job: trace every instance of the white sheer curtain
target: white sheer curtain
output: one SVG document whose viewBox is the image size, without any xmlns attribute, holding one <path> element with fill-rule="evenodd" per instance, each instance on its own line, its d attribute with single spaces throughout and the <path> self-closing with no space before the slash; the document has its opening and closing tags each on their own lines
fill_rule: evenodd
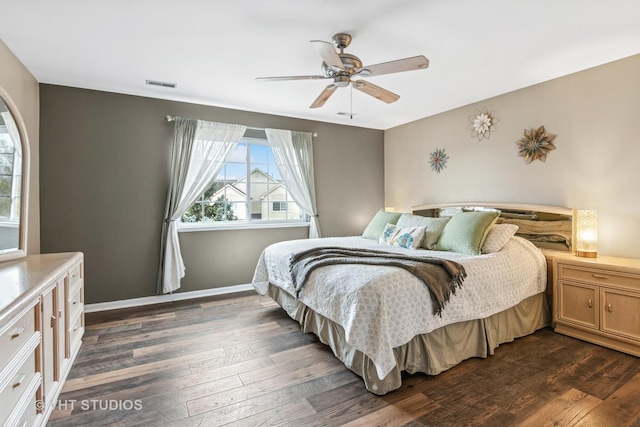
<svg viewBox="0 0 640 427">
<path fill-rule="evenodd" d="M 171 169 L 171 178 L 165 211 L 165 220 L 163 228 L 161 245 L 161 261 L 158 282 L 158 293 L 170 293 L 180 287 L 180 280 L 185 274 L 185 268 L 181 254 L 176 222 L 204 191 L 223 166 L 244 134 L 247 126 L 186 119 L 177 117 L 175 121 Z"/>
<path fill-rule="evenodd" d="M 266 136 L 272 148 L 277 165 L 286 187 L 295 202 L 299 205 L 303 212 L 310 216 L 309 238 L 316 238 L 321 236 L 316 205 L 313 162 L 312 138 L 310 133 L 276 129 L 265 129 Z"/>
</svg>

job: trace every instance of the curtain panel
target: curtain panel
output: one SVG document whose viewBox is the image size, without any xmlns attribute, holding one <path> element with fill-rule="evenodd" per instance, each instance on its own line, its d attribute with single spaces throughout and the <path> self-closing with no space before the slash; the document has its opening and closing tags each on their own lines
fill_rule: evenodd
<svg viewBox="0 0 640 427">
<path fill-rule="evenodd" d="M 244 134 L 247 126 L 188 119 L 177 117 L 175 121 L 171 161 L 171 173 L 161 237 L 160 267 L 158 276 L 157 293 L 162 294 L 173 292 L 180 287 L 180 280 L 185 276 L 185 268 L 181 253 L 176 222 L 204 191 L 224 165 Z"/>
<path fill-rule="evenodd" d="M 295 202 L 299 205 L 303 212 L 310 216 L 309 238 L 316 238 L 321 237 L 316 204 L 313 161 L 312 137 L 310 133 L 276 129 L 265 129 L 266 136 L 273 151 L 277 166 L 287 189 Z"/>
</svg>

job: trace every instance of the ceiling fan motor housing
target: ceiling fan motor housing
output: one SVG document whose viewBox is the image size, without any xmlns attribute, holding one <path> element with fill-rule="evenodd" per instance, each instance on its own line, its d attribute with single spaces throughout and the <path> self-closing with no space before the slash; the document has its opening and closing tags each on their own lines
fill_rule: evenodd
<svg viewBox="0 0 640 427">
<path fill-rule="evenodd" d="M 359 71 L 362 67 L 362 61 L 356 56 L 351 54 L 345 53 L 341 53 L 337 55 L 339 56 L 343 64 L 344 70 L 336 67 L 328 66 L 324 61 L 321 67 L 323 74 L 329 77 L 334 77 L 341 74 L 352 75 Z"/>
</svg>

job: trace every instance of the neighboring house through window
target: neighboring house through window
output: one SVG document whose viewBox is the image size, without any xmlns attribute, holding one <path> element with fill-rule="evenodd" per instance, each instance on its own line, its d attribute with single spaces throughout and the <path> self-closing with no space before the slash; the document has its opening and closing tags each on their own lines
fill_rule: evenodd
<svg viewBox="0 0 640 427">
<path fill-rule="evenodd" d="M 185 213 L 180 220 L 184 223 L 208 224 L 214 226 L 227 224 L 283 222 L 295 222 L 308 221 L 299 206 L 293 201 L 283 182 L 275 161 L 272 150 L 265 139 L 247 138 L 241 140 L 225 165 L 204 193 Z"/>
<path fill-rule="evenodd" d="M 273 202 L 272 205 L 272 210 L 275 212 L 281 212 L 286 211 L 288 210 L 288 206 L 287 202 Z"/>
<path fill-rule="evenodd" d="M 20 214 L 20 186 L 21 182 L 20 167 L 21 156 L 17 155 L 15 145 L 1 117 L 0 118 L 0 221 L 18 222 Z"/>
</svg>

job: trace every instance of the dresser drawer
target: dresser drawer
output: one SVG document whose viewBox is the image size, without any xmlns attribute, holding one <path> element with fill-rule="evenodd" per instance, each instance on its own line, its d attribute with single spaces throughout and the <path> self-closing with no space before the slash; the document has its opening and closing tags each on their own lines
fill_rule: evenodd
<svg viewBox="0 0 640 427">
<path fill-rule="evenodd" d="M 29 427 L 33 426 L 38 414 L 37 408 L 39 405 L 37 400 L 37 396 L 35 391 L 31 392 L 31 397 L 19 419 L 14 425 L 17 427 Z"/>
<path fill-rule="evenodd" d="M 70 293 L 68 302 L 69 318 L 72 322 L 79 314 L 84 309 L 83 286 L 78 286 Z"/>
<path fill-rule="evenodd" d="M 0 366 L 6 366 L 9 361 L 25 344 L 33 335 L 36 331 L 35 326 L 35 317 L 34 308 L 32 307 L 21 315 L 16 319 L 12 319 L 0 328 Z"/>
<path fill-rule="evenodd" d="M 558 274 L 561 279 L 568 279 L 582 281 L 602 285 L 612 285 L 623 286 L 640 290 L 640 276 L 604 270 L 594 269 L 564 264 L 558 264 Z"/>
<path fill-rule="evenodd" d="M 72 319 L 73 323 L 71 325 L 69 329 L 69 353 L 66 357 L 71 357 L 72 354 L 74 354 L 78 346 L 80 345 L 82 336 L 84 331 L 84 319 L 82 313 L 74 319 Z"/>
<path fill-rule="evenodd" d="M 82 266 L 81 264 L 77 264 L 69 273 L 69 286 L 70 292 L 77 284 L 81 282 L 82 276 Z"/>
<path fill-rule="evenodd" d="M 29 385 L 36 375 L 36 352 L 32 351 L 14 375 L 0 392 L 0 423 L 4 423 L 20 400 L 24 394 L 28 392 Z"/>
</svg>

